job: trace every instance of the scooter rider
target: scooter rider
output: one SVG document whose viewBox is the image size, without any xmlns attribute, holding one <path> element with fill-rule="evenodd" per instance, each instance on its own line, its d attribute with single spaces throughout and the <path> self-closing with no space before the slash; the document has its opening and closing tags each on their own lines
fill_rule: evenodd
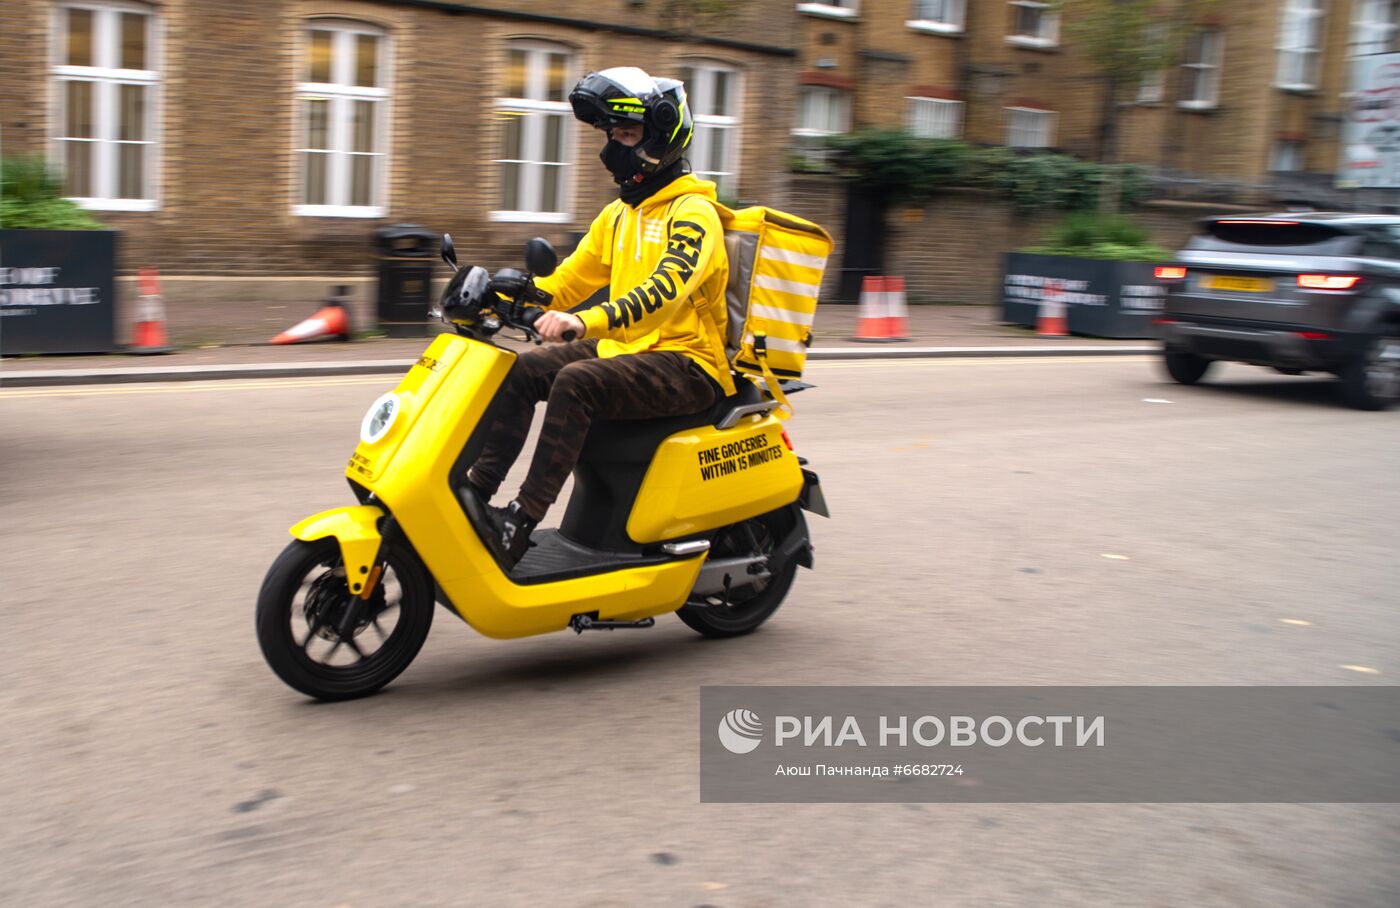
<svg viewBox="0 0 1400 908">
<path fill-rule="evenodd" d="M 585 75 L 569 95 L 576 118 L 608 133 L 600 158 L 619 186 L 619 198 L 603 208 L 574 252 L 536 286 L 549 297 L 549 310 L 534 326 L 546 341 L 561 342 L 569 332 L 578 339 L 521 353 L 501 389 L 487 443 L 467 477 L 484 502 L 491 500 L 524 445 L 535 402 L 548 399 L 542 431 L 527 475 L 516 498 L 505 507 L 488 507 L 491 548 L 510 567 L 529 549 L 529 535 L 555 500 L 575 465 L 593 418 L 641 419 L 701 412 L 713 404 L 717 394 L 735 393 L 723 342 L 728 265 L 719 218 L 714 208 L 715 185 L 691 175 L 684 153 L 694 131 L 683 84 L 675 80 L 655 79 L 636 67 L 619 67 Z M 573 314 L 565 311 L 610 285 L 610 301 Z"/>
</svg>

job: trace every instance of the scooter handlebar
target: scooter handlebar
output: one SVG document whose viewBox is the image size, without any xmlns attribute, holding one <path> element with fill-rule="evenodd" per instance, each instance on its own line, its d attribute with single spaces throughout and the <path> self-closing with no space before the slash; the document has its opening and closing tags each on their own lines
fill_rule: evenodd
<svg viewBox="0 0 1400 908">
<path fill-rule="evenodd" d="M 523 326 L 534 332 L 535 323 L 544 315 L 547 310 L 538 308 L 527 308 L 522 314 L 520 321 Z M 562 339 L 567 342 L 577 339 L 577 333 L 572 330 L 568 330 L 562 333 Z"/>
</svg>

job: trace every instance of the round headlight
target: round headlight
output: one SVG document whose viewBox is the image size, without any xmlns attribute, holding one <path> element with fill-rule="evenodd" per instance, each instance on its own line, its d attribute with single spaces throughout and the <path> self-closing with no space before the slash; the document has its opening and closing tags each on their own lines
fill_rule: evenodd
<svg viewBox="0 0 1400 908">
<path fill-rule="evenodd" d="M 388 392 L 377 399 L 369 408 L 362 422 L 360 434 L 361 440 L 367 444 L 372 444 L 383 438 L 392 426 L 402 407 L 401 400 L 395 392 Z"/>
</svg>

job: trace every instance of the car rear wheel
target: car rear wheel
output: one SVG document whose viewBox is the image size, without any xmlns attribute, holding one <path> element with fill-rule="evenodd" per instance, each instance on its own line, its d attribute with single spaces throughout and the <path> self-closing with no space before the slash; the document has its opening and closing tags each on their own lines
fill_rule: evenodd
<svg viewBox="0 0 1400 908">
<path fill-rule="evenodd" d="M 1354 408 L 1371 411 L 1389 409 L 1400 399 L 1400 333 L 1374 338 L 1367 346 L 1364 354 L 1338 373 L 1342 383 L 1342 397 L 1346 404 Z"/>
<path fill-rule="evenodd" d="M 1181 384 L 1190 385 L 1199 382 L 1212 365 L 1213 361 L 1189 352 L 1181 351 L 1165 350 L 1163 360 L 1166 371 L 1171 378 Z"/>
</svg>

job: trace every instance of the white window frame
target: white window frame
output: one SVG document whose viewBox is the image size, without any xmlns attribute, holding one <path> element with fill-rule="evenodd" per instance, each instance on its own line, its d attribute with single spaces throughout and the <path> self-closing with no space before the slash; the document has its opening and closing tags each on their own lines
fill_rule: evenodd
<svg viewBox="0 0 1400 908">
<path fill-rule="evenodd" d="M 62 170 L 66 160 L 65 147 L 69 141 L 88 141 L 94 146 L 91 165 L 93 196 L 69 198 L 86 209 L 113 211 L 153 211 L 159 209 L 161 150 L 160 136 L 161 106 L 162 23 L 156 7 L 135 2 L 67 2 L 53 6 L 50 57 L 51 158 Z M 74 140 L 61 135 L 66 131 L 66 83 L 75 81 L 90 82 L 93 87 L 93 138 Z M 121 85 L 139 85 L 146 88 L 144 140 L 124 141 L 117 139 L 119 105 L 118 90 Z M 146 69 L 134 70 L 120 68 L 120 14 L 133 13 L 147 16 Z M 92 12 L 92 66 L 67 65 L 67 11 L 72 8 Z M 137 144 L 147 146 L 142 172 L 143 193 L 141 198 L 118 197 L 120 157 L 117 151 L 120 144 Z"/>
<path fill-rule="evenodd" d="M 1270 154 L 1269 171 L 1274 172 L 1299 172 L 1305 170 L 1305 150 L 1303 142 L 1295 139 L 1277 139 L 1271 148 Z"/>
<path fill-rule="evenodd" d="M 1201 46 L 1202 60 L 1185 60 L 1179 67 L 1183 70 L 1192 70 L 1197 72 L 1183 74 L 1183 79 L 1192 78 L 1194 83 L 1198 85 L 1200 76 L 1205 75 L 1209 80 L 1209 97 L 1203 98 L 1198 97 L 1181 99 L 1178 103 L 1179 108 L 1190 110 L 1206 110 L 1216 108 L 1219 103 L 1220 80 L 1223 63 L 1225 36 L 1222 30 L 1212 27 L 1200 31 L 1189 40 L 1194 41 L 1197 35 L 1202 37 Z M 1210 43 L 1203 39 L 1211 37 Z"/>
<path fill-rule="evenodd" d="M 912 18 L 905 22 L 905 26 L 912 30 L 938 34 L 961 34 L 965 27 L 965 8 L 966 0 L 942 0 L 943 8 L 942 18 L 931 18 L 925 5 L 928 0 L 912 0 Z"/>
<path fill-rule="evenodd" d="M 1389 52 L 1396 48 L 1396 33 L 1400 26 L 1397 22 L 1400 5 L 1396 0 L 1359 0 L 1355 6 L 1352 23 L 1350 55 L 1357 56 Z"/>
<path fill-rule="evenodd" d="M 1139 85 L 1136 100 L 1140 104 L 1154 104 L 1162 102 L 1165 97 L 1165 70 L 1159 69 L 1144 75 Z"/>
<path fill-rule="evenodd" d="M 1011 27 L 1016 28 L 1016 8 L 1040 10 L 1039 29 L 1037 34 L 1033 35 L 1012 32 L 1006 36 L 1006 43 L 1029 48 L 1052 48 L 1058 46 L 1060 21 L 1059 13 L 1050 3 L 1039 0 L 1010 0 L 1009 5 L 1013 9 Z"/>
<path fill-rule="evenodd" d="M 338 19 L 309 19 L 302 22 L 300 28 L 301 53 L 297 63 L 301 77 L 308 77 L 309 31 L 324 31 L 332 34 L 330 83 L 297 82 L 295 89 L 295 108 L 296 202 L 292 207 L 293 215 L 311 217 L 382 218 L 389 214 L 386 199 L 388 181 L 392 57 L 389 36 L 384 30 L 364 22 Z M 304 152 L 323 150 L 306 148 L 307 123 L 304 102 L 310 100 L 329 100 L 328 128 L 330 149 L 327 153 L 327 194 L 330 201 L 324 204 L 304 204 L 303 157 Z M 368 154 L 377 159 L 371 182 L 371 205 L 348 204 L 353 176 L 350 166 L 354 105 L 356 101 L 375 101 L 374 151 Z M 354 86 L 355 37 L 367 34 L 378 39 L 376 71 L 380 85 L 375 87 Z"/>
<path fill-rule="evenodd" d="M 963 101 L 921 96 L 906 96 L 906 122 L 908 131 L 916 137 L 938 139 L 958 139 L 962 133 L 964 109 Z M 928 130 L 920 129 L 924 123 L 947 127 Z"/>
<path fill-rule="evenodd" d="M 830 156 L 828 150 L 803 146 L 803 140 L 823 139 L 831 136 L 845 134 L 850 131 L 851 117 L 851 92 L 830 86 L 802 85 L 799 89 L 797 101 L 797 122 L 791 133 L 797 144 L 796 153 L 810 164 L 819 166 L 825 164 Z M 840 100 L 838 118 L 840 122 L 835 130 L 803 124 L 803 118 L 809 107 L 807 97 L 825 97 L 828 111 L 833 101 Z"/>
<path fill-rule="evenodd" d="M 1012 148 L 1053 148 L 1058 117 L 1057 112 L 1043 109 L 1015 106 L 1003 108 L 1007 114 L 1007 122 L 1006 145 Z M 1018 132 L 1022 134 L 1034 130 L 1037 134 L 1031 141 L 1018 141 Z M 1027 125 L 1024 121 L 1026 115 L 1035 115 L 1035 125 Z M 1023 122 L 1017 124 L 1018 114 Z"/>
<path fill-rule="evenodd" d="M 1276 48 L 1278 59 L 1275 87 L 1289 91 L 1311 91 L 1317 87 L 1321 65 L 1325 4 L 1322 0 L 1285 0 L 1280 19 L 1279 38 Z"/>
<path fill-rule="evenodd" d="M 575 80 L 577 63 L 574 51 L 566 45 L 537 41 L 520 40 L 509 42 L 509 50 L 523 50 L 527 53 L 525 91 L 527 98 L 498 97 L 494 108 L 501 113 L 529 114 L 534 113 L 562 114 L 560 144 L 564 160 L 560 162 L 542 162 L 529 157 L 532 143 L 543 145 L 540 117 L 527 117 L 522 127 L 521 146 L 523 156 L 520 160 L 495 158 L 493 164 L 513 163 L 555 166 L 560 167 L 559 212 L 525 208 L 514 210 L 495 209 L 490 212 L 489 218 L 495 222 L 564 224 L 572 221 L 572 162 L 569 158 L 575 142 L 572 109 L 567 100 L 556 102 L 541 100 L 547 93 L 548 67 L 542 61 L 551 53 L 565 55 L 564 83 L 566 90 Z M 522 182 L 516 196 L 526 203 L 538 203 L 542 187 L 536 167 L 522 167 Z"/>
<path fill-rule="evenodd" d="M 743 74 L 735 67 L 713 61 L 681 59 L 678 66 L 688 69 L 694 85 L 686 82 L 687 102 L 691 111 L 695 132 L 688 149 L 692 170 L 696 175 L 715 182 L 721 195 L 732 195 L 737 192 L 743 100 Z M 706 168 L 713 162 L 699 159 L 696 154 L 700 146 L 698 140 L 706 129 L 723 136 L 724 158 L 727 168 L 724 172 Z M 699 114 L 690 99 L 694 97 L 707 102 L 713 95 L 713 87 L 716 74 L 726 74 L 730 80 L 727 101 L 728 112 Z"/>
<path fill-rule="evenodd" d="M 795 6 L 798 12 L 816 16 L 843 19 L 851 19 L 859 16 L 859 0 L 817 0 L 817 2 L 800 2 Z"/>
<path fill-rule="evenodd" d="M 1136 99 L 1137 104 L 1155 104 L 1164 101 L 1166 90 L 1166 67 L 1145 73 L 1139 84 Z M 1167 40 L 1167 27 L 1165 23 L 1153 23 L 1146 26 L 1144 38 L 1151 43 L 1158 44 Z"/>
</svg>

